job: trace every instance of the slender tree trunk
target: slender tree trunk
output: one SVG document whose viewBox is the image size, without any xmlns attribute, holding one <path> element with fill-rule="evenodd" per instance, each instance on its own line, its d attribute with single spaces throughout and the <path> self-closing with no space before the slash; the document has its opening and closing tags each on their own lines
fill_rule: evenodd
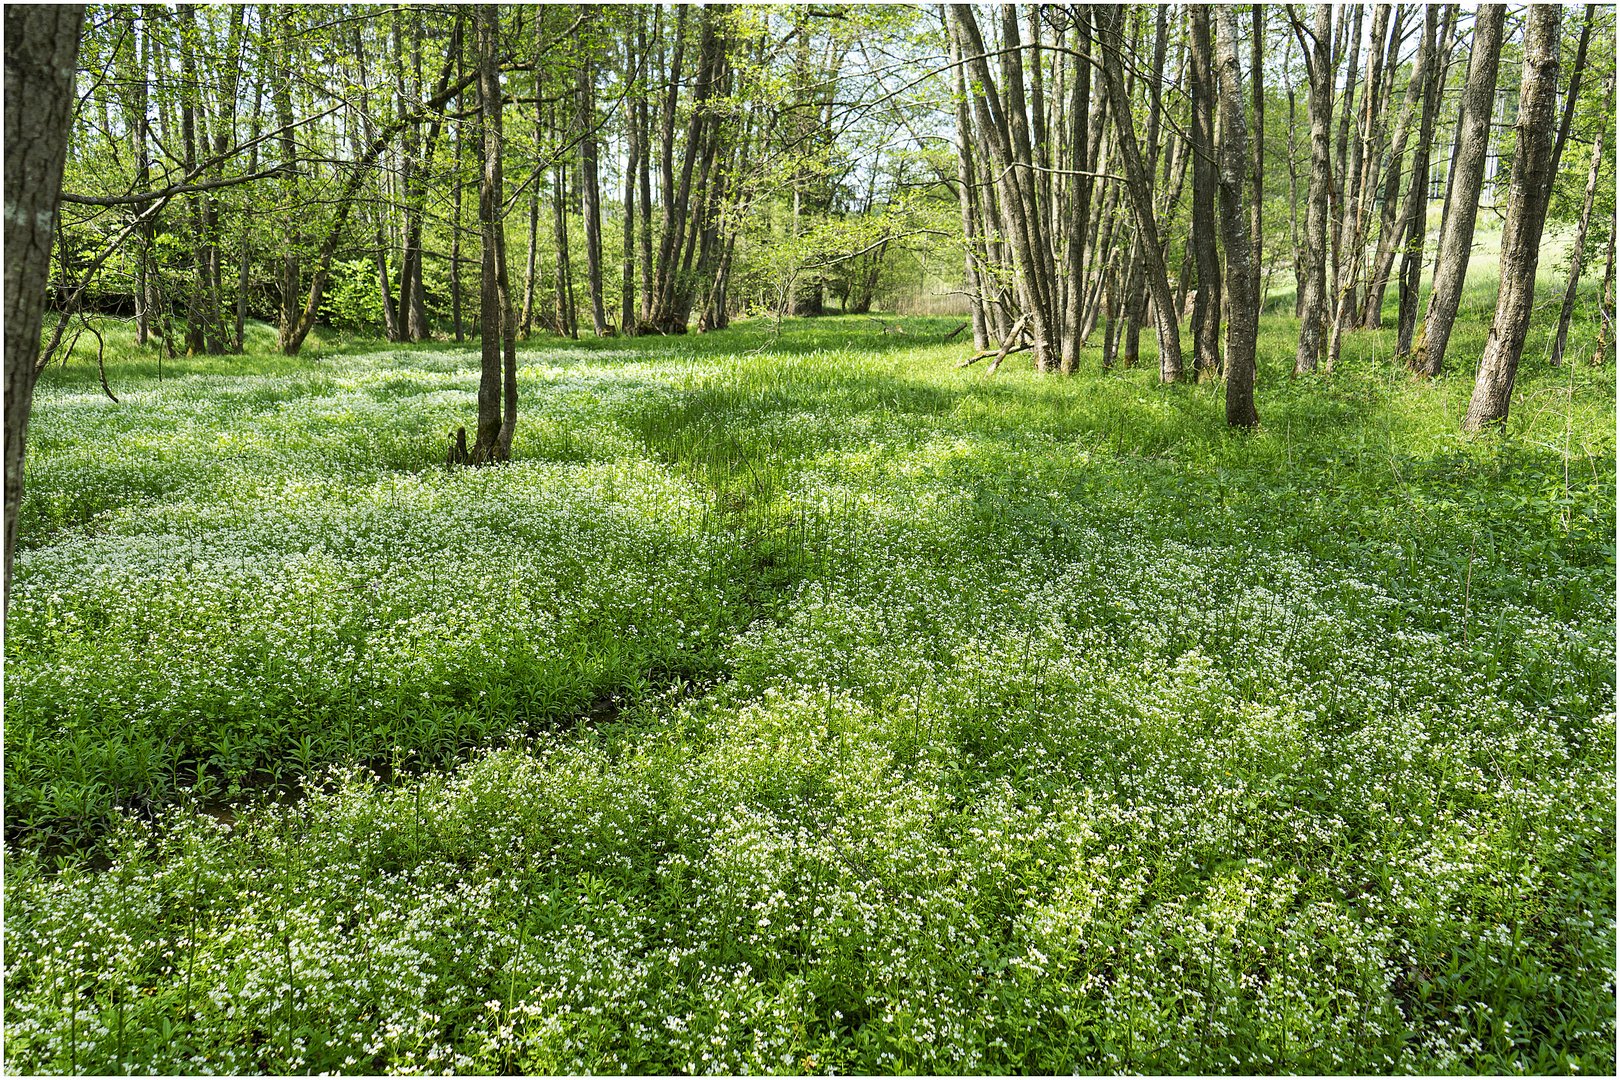
<svg viewBox="0 0 1620 1080">
<path fill-rule="evenodd" d="M 1124 82 L 1121 32 L 1123 11 L 1093 8 L 1097 21 L 1096 36 L 1103 53 L 1103 73 L 1118 141 L 1118 147 L 1135 216 L 1148 286 L 1157 308 L 1160 356 L 1160 377 L 1163 382 L 1178 382 L 1183 372 L 1178 320 L 1162 254 L 1147 171 L 1138 147 Z"/>
<path fill-rule="evenodd" d="M 476 18 L 480 115 L 483 134 L 483 168 L 481 173 L 479 214 L 482 242 L 481 307 L 481 369 L 478 396 L 477 440 L 471 454 L 474 464 L 508 461 L 516 419 L 517 397 L 515 353 L 515 329 L 505 271 L 505 247 L 501 216 L 503 204 L 502 149 L 502 98 L 498 59 L 499 14 L 497 5 L 480 5 Z"/>
<path fill-rule="evenodd" d="M 1295 280 L 1294 311 L 1296 319 L 1302 316 L 1305 296 L 1304 247 L 1298 210 L 1298 173 L 1296 159 L 1295 133 L 1297 129 L 1296 93 L 1290 86 L 1287 90 L 1288 111 L 1287 140 L 1287 161 L 1289 177 L 1289 218 L 1293 275 Z"/>
<path fill-rule="evenodd" d="M 1413 63 L 1405 100 L 1392 140 L 1384 156 L 1381 171 L 1383 182 L 1377 246 L 1372 260 L 1362 312 L 1362 326 L 1374 330 L 1382 326 L 1382 306 L 1395 257 L 1409 231 L 1408 217 L 1401 209 L 1401 185 L 1406 146 L 1420 113 L 1426 109 L 1428 138 L 1420 137 L 1417 143 L 1426 160 L 1438 105 L 1437 90 L 1430 91 L 1431 80 L 1443 80 L 1440 42 L 1451 33 L 1457 9 L 1452 4 L 1441 11 L 1432 6 L 1425 7 L 1419 50 Z M 1414 168 L 1407 188 L 1417 185 L 1419 207 L 1427 207 L 1428 170 Z"/>
<path fill-rule="evenodd" d="M 1588 179 L 1577 229 L 1570 253 L 1570 273 L 1563 299 L 1549 363 L 1555 367 L 1561 364 L 1565 348 L 1583 266 L 1584 248 L 1597 190 L 1600 168 L 1603 156 L 1605 129 L 1600 125 L 1593 144 Z"/>
<path fill-rule="evenodd" d="M 556 297 L 559 334 L 577 339 L 577 318 L 572 276 L 572 265 L 567 217 L 567 167 L 560 159 L 553 169 L 553 230 L 556 260 Z"/>
<path fill-rule="evenodd" d="M 1502 234 L 1501 281 L 1496 310 L 1484 350 L 1463 429 L 1474 433 L 1488 426 L 1505 427 L 1516 373 L 1531 319 L 1542 232 L 1556 174 L 1555 147 L 1555 121 L 1559 82 L 1559 57 L 1562 7 L 1549 4 L 1529 9 L 1507 217 Z"/>
<path fill-rule="evenodd" d="M 985 286 L 981 283 L 977 265 L 980 239 L 974 204 L 974 194 L 976 179 L 972 148 L 973 135 L 967 101 L 967 90 L 959 41 L 956 35 L 949 33 L 948 17 L 946 27 L 953 68 L 954 106 L 958 142 L 957 165 L 958 197 L 964 236 L 964 281 L 969 300 L 975 350 L 981 352 L 990 348 L 985 309 Z"/>
<path fill-rule="evenodd" d="M 635 98 L 635 125 L 639 153 L 638 186 L 640 225 L 638 238 L 639 256 L 639 314 L 636 323 L 638 334 L 651 315 L 653 262 L 652 245 L 652 222 L 650 116 L 648 97 L 650 86 L 644 86 Z M 648 72 L 647 58 L 648 54 L 644 16 L 638 13 L 636 33 L 636 48 L 642 71 Z"/>
<path fill-rule="evenodd" d="M 1599 291 L 1598 332 L 1597 341 L 1589 363 L 1595 366 L 1600 365 L 1611 356 L 1615 339 L 1614 331 L 1615 313 L 1615 273 L 1616 221 L 1611 218 L 1604 279 Z"/>
<path fill-rule="evenodd" d="M 1574 60 L 1571 69 L 1569 81 L 1552 157 L 1555 173 L 1559 164 L 1572 127 L 1580 92 L 1581 83 L 1586 64 L 1587 53 L 1597 4 L 1588 3 L 1586 7 Z"/>
<path fill-rule="evenodd" d="M 452 169 L 452 212 L 451 245 L 449 275 L 454 340 L 460 344 L 464 339 L 461 269 L 461 253 L 463 190 L 464 184 L 463 121 L 457 119 L 455 123 Z M 531 179 L 531 183 L 537 185 L 538 179 Z"/>
<path fill-rule="evenodd" d="M 1485 3 L 1477 10 L 1473 43 L 1459 121 L 1459 148 L 1452 167 L 1452 178 L 1439 247 L 1435 276 L 1422 331 L 1414 346 L 1409 365 L 1417 374 L 1439 376 L 1460 301 L 1471 250 L 1486 157 L 1506 5 Z"/>
<path fill-rule="evenodd" d="M 1294 367 L 1296 375 L 1315 371 L 1324 350 L 1327 308 L 1326 282 L 1328 206 L 1332 174 L 1330 155 L 1330 126 L 1332 114 L 1333 69 L 1330 48 L 1333 31 L 1332 6 L 1324 3 L 1315 5 L 1315 34 L 1308 34 L 1296 23 L 1296 31 L 1307 54 L 1311 135 L 1311 170 L 1307 198 L 1303 267 L 1304 277 L 1300 335 Z"/>
<path fill-rule="evenodd" d="M 25 438 L 31 408 L 61 183 L 74 109 L 74 82 L 84 10 L 82 5 L 38 6 L 13 4 L 4 10 L 4 70 L 5 220 L 4 224 L 5 475 L 4 603 L 8 609 L 24 477 Z"/>
<path fill-rule="evenodd" d="M 1079 175 L 1070 180 L 1068 233 L 1063 280 L 1064 290 L 1061 370 L 1068 375 L 1076 372 L 1084 336 L 1083 294 L 1085 283 L 1083 268 L 1086 250 L 1094 179 L 1091 175 Z M 1094 162 L 1097 146 L 1091 123 L 1091 33 L 1088 19 L 1076 19 L 1077 53 L 1069 112 L 1070 138 L 1076 168 L 1084 174 L 1098 171 Z"/>
<path fill-rule="evenodd" d="M 1444 74 L 1437 62 L 1437 38 L 1432 39 L 1434 8 L 1426 12 L 1424 52 L 1424 75 L 1423 102 L 1417 144 L 1413 157 L 1411 182 L 1407 192 L 1400 227 L 1404 240 L 1399 278 L 1396 356 L 1411 361 L 1410 353 L 1416 326 L 1424 251 L 1427 237 L 1426 222 L 1427 217 L 1431 145 L 1440 103 Z"/>
<path fill-rule="evenodd" d="M 620 331 L 626 336 L 636 336 L 637 319 L 635 288 L 636 180 L 640 165 L 639 129 L 635 119 L 634 106 L 627 98 L 625 109 L 627 120 L 625 124 L 626 156 L 622 194 L 624 224 L 621 266 L 621 305 Z M 639 56 L 634 50 L 633 36 L 627 32 L 625 36 L 626 50 L 625 76 L 627 83 L 634 84 L 639 78 Z M 639 24 L 640 14 L 637 10 L 632 16 Z"/>
<path fill-rule="evenodd" d="M 530 178 L 525 273 L 519 332 L 526 339 L 531 335 L 534 321 L 537 278 L 539 214 L 540 208 L 540 164 L 544 159 L 544 95 L 541 70 L 537 67 L 535 74 L 535 106 L 533 130 L 533 152 L 536 163 L 535 173 Z M 535 40 L 537 51 L 543 47 L 545 38 L 544 19 L 540 16 L 543 9 L 536 9 Z"/>
<path fill-rule="evenodd" d="M 1332 180 L 1329 190 L 1331 212 L 1328 230 L 1330 289 L 1325 295 L 1326 303 L 1325 319 L 1333 318 L 1343 286 L 1341 277 L 1346 258 L 1343 248 L 1346 218 L 1350 212 L 1348 195 L 1355 169 L 1354 142 L 1350 136 L 1358 86 L 1357 81 L 1365 4 L 1351 4 L 1348 30 L 1349 56 L 1345 69 L 1345 85 L 1343 93 L 1338 95 L 1339 121 L 1332 156 Z M 1331 84 L 1335 86 L 1341 54 L 1337 50 L 1333 56 Z M 1346 31 L 1345 22 L 1341 19 L 1339 31 Z M 1328 366 L 1331 371 L 1331 352 Z"/>
<path fill-rule="evenodd" d="M 586 245 L 587 269 L 593 331 L 596 336 L 606 336 L 610 331 L 604 297 L 598 156 L 594 86 L 595 78 L 594 60 L 588 54 L 579 58 L 576 76 L 576 95 L 580 130 L 582 214 Z M 587 19 L 581 33 L 588 33 L 590 25 L 588 18 L 593 9 L 592 4 L 581 7 L 582 17 Z"/>
<path fill-rule="evenodd" d="M 1250 293 L 1257 281 L 1250 264 L 1253 254 L 1244 198 L 1245 171 L 1249 166 L 1238 56 L 1236 19 L 1232 6 L 1215 8 L 1215 55 L 1220 121 L 1223 132 L 1219 148 L 1219 181 L 1222 210 L 1221 221 L 1226 257 L 1226 287 L 1230 298 L 1226 363 L 1226 419 L 1230 426 L 1252 428 L 1259 424 L 1254 398 L 1258 317 L 1258 304 Z"/>
<path fill-rule="evenodd" d="M 1264 6 L 1255 3 L 1251 8 L 1251 45 L 1250 68 L 1252 108 L 1254 118 L 1252 174 L 1250 200 L 1250 234 L 1252 255 L 1253 293 L 1257 320 L 1264 307 L 1265 293 L 1261 286 L 1261 267 L 1264 260 L 1263 209 L 1265 199 L 1264 186 L 1264 116 L 1265 84 L 1263 66 L 1263 51 L 1265 24 Z"/>
<path fill-rule="evenodd" d="M 279 38 L 275 57 L 271 62 L 273 104 L 276 110 L 280 144 L 281 167 L 284 171 L 280 193 L 281 205 L 292 207 L 298 204 L 297 162 L 299 158 L 290 96 L 294 8 L 277 8 Z M 290 214 L 278 274 L 279 309 L 278 320 L 278 348 L 284 352 L 296 352 L 304 336 L 297 333 L 300 320 L 301 270 L 299 251 L 301 240 L 297 214 Z"/>
<path fill-rule="evenodd" d="M 1029 168 L 1017 169 L 1018 162 L 1029 163 L 1027 121 L 1021 113 L 1024 108 L 1021 73 L 1015 80 L 1011 71 L 1003 71 L 1009 84 L 1009 95 L 1004 104 L 985 62 L 986 51 L 970 5 L 950 5 L 961 53 L 969 60 L 971 74 L 979 84 L 972 96 L 977 131 L 988 141 L 992 156 L 986 167 L 997 171 L 996 189 L 1002 217 L 1011 236 L 1021 297 L 1034 345 L 1036 370 L 1050 370 L 1058 366 L 1058 358 L 1052 351 L 1057 343 L 1050 300 L 1050 272 L 1041 256 L 1042 234 L 1038 221 L 1031 221 L 1030 212 L 1037 202 L 1034 190 L 1027 184 Z M 1011 20 L 1016 33 L 1016 16 Z"/>
<path fill-rule="evenodd" d="M 1191 101 L 1190 152 L 1192 156 L 1193 189 L 1190 245 L 1196 262 L 1197 290 L 1193 300 L 1191 326 L 1195 347 L 1195 368 L 1199 382 L 1214 378 L 1220 369 L 1219 339 L 1222 285 L 1218 250 L 1215 200 L 1218 183 L 1214 131 L 1216 85 L 1213 70 L 1213 47 L 1210 21 L 1211 7 L 1191 4 L 1188 9 L 1190 25 L 1190 75 Z M 1240 222 L 1247 243 L 1247 220 Z M 1249 264 L 1242 263 L 1247 274 Z"/>
</svg>

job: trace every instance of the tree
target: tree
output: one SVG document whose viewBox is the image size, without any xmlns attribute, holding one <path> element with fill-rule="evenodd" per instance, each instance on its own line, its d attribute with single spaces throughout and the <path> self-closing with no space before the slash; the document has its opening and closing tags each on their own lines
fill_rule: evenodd
<svg viewBox="0 0 1620 1080">
<path fill-rule="evenodd" d="M 1559 91 L 1559 41 L 1562 11 L 1558 5 L 1542 5 L 1530 9 L 1507 213 L 1501 247 L 1501 288 L 1463 428 L 1474 433 L 1488 426 L 1505 426 L 1517 368 L 1531 319 L 1541 237 L 1557 169 L 1554 155 L 1556 103 Z"/>
<path fill-rule="evenodd" d="M 1180 381 L 1183 368 L 1176 308 L 1170 289 L 1154 212 L 1148 169 L 1139 150 L 1124 82 L 1122 29 L 1124 9 L 1093 8 L 1097 38 L 1103 53 L 1102 71 L 1118 141 L 1121 162 L 1125 171 L 1125 187 L 1130 199 L 1141 242 L 1140 248 L 1148 285 L 1156 310 L 1160 356 L 1160 377 L 1163 382 Z"/>
<path fill-rule="evenodd" d="M 499 17 L 497 5 L 480 5 L 476 17 L 477 76 L 483 137 L 483 167 L 480 180 L 479 217 L 483 250 L 481 296 L 481 360 L 476 441 L 470 459 L 477 464 L 509 460 L 517 410 L 515 327 L 507 279 L 503 222 L 502 129 L 502 92 L 499 73 Z"/>
<path fill-rule="evenodd" d="M 1215 11 L 1215 60 L 1219 99 L 1219 120 L 1224 134 L 1220 140 L 1219 177 L 1222 211 L 1221 220 L 1226 256 L 1226 285 L 1230 300 L 1226 363 L 1226 419 L 1230 426 L 1253 428 L 1260 423 L 1254 402 L 1258 316 L 1258 303 L 1252 294 L 1258 280 L 1252 270 L 1253 250 L 1245 208 L 1246 132 L 1239 72 L 1234 8 L 1224 4 Z"/>
<path fill-rule="evenodd" d="M 598 337 L 609 333 L 604 297 L 602 262 L 602 245 L 595 100 L 595 60 L 590 51 L 594 44 L 587 33 L 583 38 L 586 51 L 577 60 L 576 86 L 581 158 L 581 195 L 586 245 L 588 289 L 590 299 L 593 331 Z M 593 5 L 582 5 L 581 21 L 589 30 L 593 13 Z"/>
<path fill-rule="evenodd" d="M 1444 36 L 1446 28 L 1436 29 L 1434 8 L 1425 12 L 1425 28 L 1417 68 L 1422 69 L 1422 103 L 1417 144 L 1413 155 L 1412 176 L 1403 206 L 1399 230 L 1404 239 L 1399 280 L 1396 357 L 1409 357 L 1416 327 L 1421 272 L 1424 259 L 1431 145 L 1440 102 L 1443 72 L 1437 50 L 1438 36 Z"/>
<path fill-rule="evenodd" d="M 1562 361 L 1582 270 L 1584 248 L 1594 206 L 1603 154 L 1605 130 L 1599 127 L 1593 143 L 1587 185 L 1576 233 L 1570 251 L 1570 272 L 1562 303 L 1549 362 L 1553 366 L 1559 366 Z"/>
<path fill-rule="evenodd" d="M 37 370 L 36 365 L 66 149 L 74 114 L 74 82 L 84 11 L 83 5 L 38 6 L 12 4 L 5 9 L 4 139 L 5 149 L 5 442 L 6 446 L 4 576 L 4 604 L 9 607 L 12 568 L 23 485 L 25 440 Z"/>
<path fill-rule="evenodd" d="M 1190 73 L 1191 107 L 1191 143 L 1193 182 L 1192 231 L 1190 240 L 1196 259 L 1198 288 L 1194 301 L 1191 324 L 1195 347 L 1195 367 L 1199 381 L 1214 377 L 1220 367 L 1219 339 L 1222 286 L 1216 237 L 1215 200 L 1217 182 L 1216 143 L 1213 130 L 1216 87 L 1213 72 L 1210 7 L 1199 5 L 1189 6 L 1191 57 Z M 1248 273 L 1248 261 L 1244 259 L 1244 272 Z"/>
<path fill-rule="evenodd" d="M 1306 223 L 1302 257 L 1301 325 L 1294 367 L 1295 375 L 1316 370 L 1325 345 L 1324 334 L 1327 311 L 1326 283 L 1328 206 L 1331 181 L 1330 136 L 1334 68 L 1331 47 L 1333 29 L 1331 4 L 1316 4 L 1314 30 L 1307 30 L 1289 8 L 1293 28 L 1305 53 L 1309 91 L 1308 103 L 1311 137 L 1311 166 L 1307 196 Z"/>
<path fill-rule="evenodd" d="M 1433 285 L 1422 331 L 1408 361 L 1413 372 L 1432 377 L 1441 374 L 1446 349 L 1459 305 L 1471 250 L 1489 137 L 1489 127 L 1494 101 L 1506 5 L 1485 3 L 1476 14 L 1473 44 L 1459 118 L 1458 150 L 1452 164 L 1451 188 L 1448 196 Z"/>
</svg>

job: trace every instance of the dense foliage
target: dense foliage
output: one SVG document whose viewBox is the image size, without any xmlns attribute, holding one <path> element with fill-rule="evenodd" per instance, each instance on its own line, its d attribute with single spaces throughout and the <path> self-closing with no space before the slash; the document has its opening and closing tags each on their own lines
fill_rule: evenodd
<svg viewBox="0 0 1620 1080">
<path fill-rule="evenodd" d="M 1207 1071 L 1612 1072 L 1614 1068 L 1614 369 L 1527 370 L 1505 439 L 1473 442 L 1453 434 L 1470 389 L 1462 378 L 1414 383 L 1389 362 L 1389 332 L 1354 334 L 1331 378 L 1287 381 L 1295 323 L 1274 314 L 1262 326 L 1260 432 L 1228 434 L 1215 386 L 1158 386 L 1148 368 L 1062 379 L 951 368 L 969 346 L 937 344 L 955 320 L 758 322 L 703 337 L 530 345 L 520 352 L 524 413 L 509 467 L 445 470 L 444 431 L 465 418 L 477 358 L 443 346 L 222 360 L 127 355 L 110 366 L 115 406 L 82 360 L 47 373 L 39 391 L 7 649 L 6 1067 L 15 1072 Z M 1454 348 L 1478 350 L 1489 297 L 1476 297 Z"/>
</svg>

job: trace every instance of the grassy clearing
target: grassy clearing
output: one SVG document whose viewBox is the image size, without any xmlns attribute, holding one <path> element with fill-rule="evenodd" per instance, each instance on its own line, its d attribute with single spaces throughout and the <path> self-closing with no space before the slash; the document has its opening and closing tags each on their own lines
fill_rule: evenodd
<svg viewBox="0 0 1620 1080">
<path fill-rule="evenodd" d="M 863 319 L 830 319 L 687 338 L 544 345 L 522 353 L 523 414 L 510 468 L 446 472 L 444 433 L 472 415 L 475 356 L 440 346 L 164 368 L 114 362 L 115 407 L 82 363 L 48 375 L 37 401 L 7 656 L 6 1064 L 13 1072 L 1015 1071 L 1612 1072 L 1614 1065 L 1614 370 L 1526 363 L 1507 439 L 1462 440 L 1468 373 L 1417 384 L 1388 366 L 1389 334 L 1352 334 L 1331 377 L 1288 381 L 1293 325 L 1267 320 L 1256 435 L 1225 431 L 1218 387 L 1158 387 L 1154 367 L 1069 380 L 951 368 L 963 348 L 934 345 L 954 320 L 912 319 L 888 336 Z M 1477 355 L 1483 330 L 1462 328 L 1453 356 Z"/>
</svg>

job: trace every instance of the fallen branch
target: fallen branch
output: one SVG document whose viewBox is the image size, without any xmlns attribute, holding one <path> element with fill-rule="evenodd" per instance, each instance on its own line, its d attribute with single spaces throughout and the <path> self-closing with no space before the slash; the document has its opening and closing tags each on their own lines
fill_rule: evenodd
<svg viewBox="0 0 1620 1080">
<path fill-rule="evenodd" d="M 949 343 L 964 330 L 970 326 L 970 322 L 963 322 L 943 337 L 943 343 Z"/>
<path fill-rule="evenodd" d="M 990 365 L 986 371 L 990 374 L 994 374 L 997 370 L 1004 359 L 1009 355 L 1028 350 L 1033 348 L 1033 343 L 1027 341 L 1015 347 L 1010 349 L 1004 347 L 1002 351 Z"/>
</svg>

